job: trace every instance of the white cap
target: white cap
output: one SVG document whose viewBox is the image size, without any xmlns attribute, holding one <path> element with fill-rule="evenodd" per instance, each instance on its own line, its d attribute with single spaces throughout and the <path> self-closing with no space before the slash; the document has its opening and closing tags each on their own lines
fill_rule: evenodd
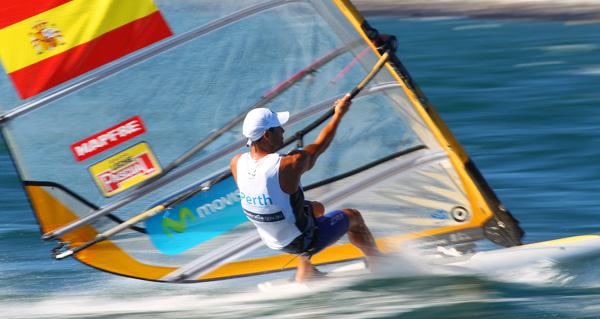
<svg viewBox="0 0 600 319">
<path fill-rule="evenodd" d="M 270 128 L 281 126 L 287 122 L 289 118 L 289 112 L 279 112 L 275 113 L 268 109 L 264 108 L 257 108 L 250 111 L 246 116 L 243 123 L 243 135 L 248 138 L 247 147 L 253 142 L 259 140 L 266 131 Z"/>
</svg>

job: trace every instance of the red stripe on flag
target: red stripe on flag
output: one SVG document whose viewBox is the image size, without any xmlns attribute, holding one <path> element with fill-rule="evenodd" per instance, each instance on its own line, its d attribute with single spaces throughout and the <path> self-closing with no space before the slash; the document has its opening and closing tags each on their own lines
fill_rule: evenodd
<svg viewBox="0 0 600 319">
<path fill-rule="evenodd" d="M 38 14 L 47 11 L 70 1 L 72 0 L 1 0 L 0 9 L 0 29 L 1 29 L 18 22 Z"/>
<path fill-rule="evenodd" d="M 13 72 L 9 74 L 21 98 L 25 99 L 40 93 L 103 65 L 172 35 L 171 31 L 159 11 L 157 11 L 147 16 L 136 20 L 104 34 L 93 40 L 73 48 L 69 50 Z"/>
</svg>

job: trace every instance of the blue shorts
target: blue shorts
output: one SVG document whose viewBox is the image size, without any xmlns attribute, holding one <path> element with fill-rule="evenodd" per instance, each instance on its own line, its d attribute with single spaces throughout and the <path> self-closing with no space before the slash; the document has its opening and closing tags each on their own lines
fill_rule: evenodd
<svg viewBox="0 0 600 319">
<path fill-rule="evenodd" d="M 349 229 L 349 219 L 347 215 L 340 210 L 329 212 L 318 218 L 316 220 L 318 230 L 317 241 L 311 249 L 311 255 L 315 254 L 338 241 Z"/>
</svg>

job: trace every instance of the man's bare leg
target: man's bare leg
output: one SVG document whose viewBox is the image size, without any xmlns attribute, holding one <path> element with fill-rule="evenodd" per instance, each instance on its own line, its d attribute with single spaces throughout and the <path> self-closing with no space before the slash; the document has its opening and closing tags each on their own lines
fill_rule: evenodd
<svg viewBox="0 0 600 319">
<path fill-rule="evenodd" d="M 374 258 L 381 256 L 381 253 L 377 247 L 373 236 L 363 219 L 359 211 L 355 209 L 346 208 L 341 210 L 349 217 L 350 224 L 348 232 L 348 237 L 351 243 L 358 248 L 365 254 L 367 261 L 367 265 L 373 265 Z"/>
<path fill-rule="evenodd" d="M 310 258 L 305 256 L 299 256 L 299 263 L 297 267 L 297 271 L 295 277 L 296 282 L 301 282 L 324 274 L 318 270 L 310 261 Z M 313 214 L 315 218 L 318 218 L 324 215 L 324 206 L 320 203 L 316 201 L 312 201 L 311 204 L 313 207 Z"/>
<path fill-rule="evenodd" d="M 319 202 L 315 201 L 311 201 L 311 202 L 313 209 L 313 214 L 315 218 L 318 218 L 323 216 L 324 214 L 324 205 Z"/>
<path fill-rule="evenodd" d="M 295 277 L 295 282 L 302 282 L 319 276 L 324 274 L 318 270 L 310 261 L 309 257 L 305 256 L 299 256 L 299 263 L 297 267 L 297 271 Z"/>
<path fill-rule="evenodd" d="M 377 248 L 374 238 L 372 234 L 366 225 L 359 211 L 355 209 L 346 208 L 341 210 L 349 217 L 349 224 L 348 237 L 351 243 L 361 250 L 365 254 L 368 265 L 373 265 L 374 258 L 381 256 L 381 252 Z M 311 263 L 309 258 L 305 256 L 299 256 L 299 262 L 295 279 L 298 283 L 322 275 L 322 273 Z M 323 215 L 324 209 L 323 205 L 318 202 L 312 202 L 315 217 L 319 217 Z"/>
</svg>

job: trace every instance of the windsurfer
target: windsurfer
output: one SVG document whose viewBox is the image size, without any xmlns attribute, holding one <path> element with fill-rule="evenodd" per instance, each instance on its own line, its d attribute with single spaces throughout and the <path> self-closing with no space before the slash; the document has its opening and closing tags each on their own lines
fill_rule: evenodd
<svg viewBox="0 0 600 319">
<path fill-rule="evenodd" d="M 264 108 L 257 108 L 248 113 L 243 124 L 243 135 L 248 138 L 249 152 L 235 156 L 231 161 L 231 170 L 240 191 L 242 207 L 245 214 L 256 227 L 263 242 L 270 248 L 293 254 L 299 255 L 298 270 L 295 277 L 296 281 L 302 281 L 321 275 L 310 261 L 311 256 L 337 241 L 346 233 L 351 243 L 361 250 L 365 255 L 369 265 L 372 258 L 380 254 L 373 237 L 358 210 L 349 208 L 334 211 L 324 214 L 324 205 L 315 201 L 305 201 L 300 181 L 303 174 L 311 169 L 319 157 L 329 146 L 344 115 L 350 107 L 350 96 L 347 95 L 334 103 L 335 111 L 333 117 L 321 131 L 313 143 L 284 155 L 276 153 L 284 144 L 282 125 L 289 119 L 289 112 L 276 113 Z"/>
</svg>

